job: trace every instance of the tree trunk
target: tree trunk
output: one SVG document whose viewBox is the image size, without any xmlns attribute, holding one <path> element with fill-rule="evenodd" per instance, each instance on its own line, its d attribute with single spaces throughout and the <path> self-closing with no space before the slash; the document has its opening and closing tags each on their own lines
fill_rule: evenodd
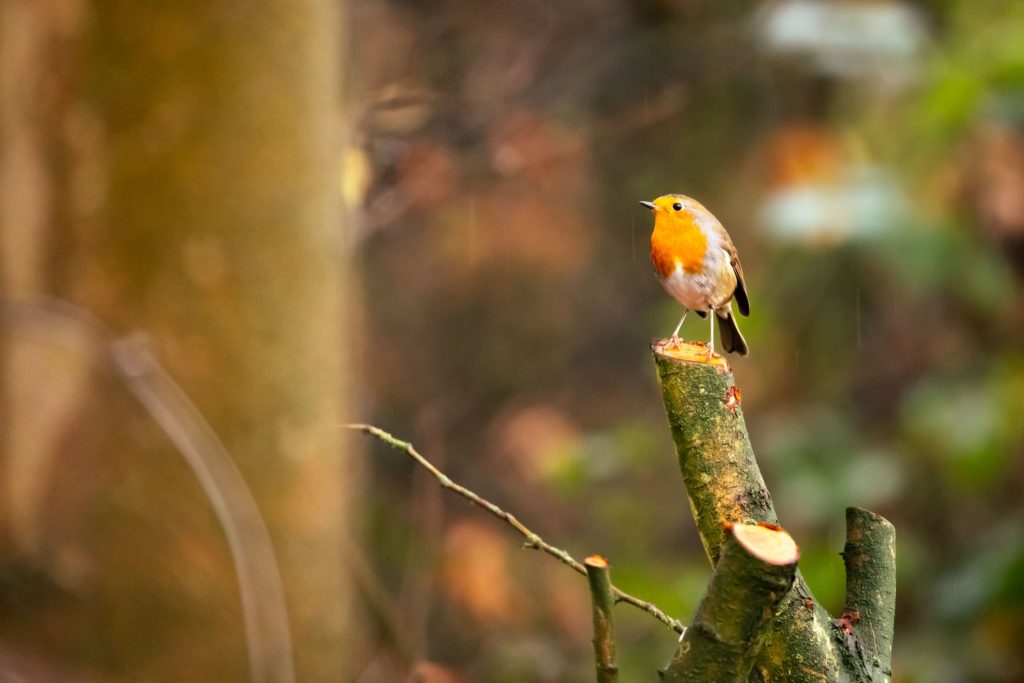
<svg viewBox="0 0 1024 683">
<path fill-rule="evenodd" d="M 358 468 L 341 459 L 345 385 L 346 257 L 339 207 L 341 17 L 334 2 L 157 0 L 153 2 L 2 0 L 2 150 L 3 286 L 7 295 L 55 295 L 78 305 L 119 335 L 135 329 L 147 333 L 156 356 L 197 405 L 236 462 L 270 528 L 288 602 L 297 680 L 349 680 L 354 657 L 350 589 L 344 577 L 338 538 L 353 531 L 350 502 L 359 478 Z M 116 381 L 72 352 L 55 350 L 56 338 L 4 327 L 5 355 L 3 482 L 0 562 L 15 579 L 3 587 L 20 607 L 0 617 L 0 640 L 18 643 L 44 659 L 64 658 L 65 664 L 136 680 L 240 680 L 249 676 L 237 578 L 227 544 L 204 492 L 167 437 Z"/>
</svg>

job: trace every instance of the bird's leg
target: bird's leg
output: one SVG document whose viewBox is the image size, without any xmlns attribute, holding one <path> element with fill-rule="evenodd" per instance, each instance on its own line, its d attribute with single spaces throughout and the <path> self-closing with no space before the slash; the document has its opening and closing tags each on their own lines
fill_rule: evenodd
<svg viewBox="0 0 1024 683">
<path fill-rule="evenodd" d="M 684 312 L 677 326 L 671 336 L 671 340 L 678 340 L 678 334 L 689 311 L 689 309 L 684 308 Z"/>
<path fill-rule="evenodd" d="M 708 318 L 710 323 L 710 339 L 708 345 L 708 350 L 709 356 L 714 355 L 714 334 L 716 311 L 712 308 L 709 312 Z"/>
</svg>

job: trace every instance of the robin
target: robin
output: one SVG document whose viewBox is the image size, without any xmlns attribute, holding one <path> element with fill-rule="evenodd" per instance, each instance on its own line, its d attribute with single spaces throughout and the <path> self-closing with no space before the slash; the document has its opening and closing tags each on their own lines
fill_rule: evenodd
<svg viewBox="0 0 1024 683">
<path fill-rule="evenodd" d="M 749 315 L 749 304 L 741 265 L 734 245 L 721 223 L 700 202 L 683 195 L 672 194 L 639 203 L 654 211 L 655 223 L 651 239 L 651 256 L 657 278 L 668 292 L 684 307 L 684 313 L 670 339 L 677 342 L 679 331 L 690 308 L 703 317 L 712 312 L 709 353 L 714 353 L 714 318 L 718 319 L 722 346 L 725 351 L 747 356 L 748 347 L 737 326 L 731 307 L 731 301 L 735 298 L 740 314 Z"/>
</svg>

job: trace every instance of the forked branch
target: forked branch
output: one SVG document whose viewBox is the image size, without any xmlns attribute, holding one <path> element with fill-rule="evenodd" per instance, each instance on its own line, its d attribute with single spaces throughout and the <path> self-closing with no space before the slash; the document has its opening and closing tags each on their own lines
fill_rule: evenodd
<svg viewBox="0 0 1024 683">
<path fill-rule="evenodd" d="M 708 355 L 703 345 L 658 343 L 652 348 L 662 394 L 691 508 L 706 554 L 714 567 L 719 564 L 727 538 L 726 530 L 730 524 L 779 524 L 772 500 L 755 460 L 743 416 L 741 396 L 724 358 Z M 793 683 L 818 683 L 829 681 L 885 683 L 889 680 L 895 592 L 894 535 L 892 525 L 878 515 L 854 508 L 848 511 L 848 540 L 845 551 L 848 581 L 847 610 L 843 616 L 835 620 L 818 604 L 799 572 L 765 631 L 765 643 L 754 663 L 754 675 L 768 681 L 783 680 Z"/>
</svg>

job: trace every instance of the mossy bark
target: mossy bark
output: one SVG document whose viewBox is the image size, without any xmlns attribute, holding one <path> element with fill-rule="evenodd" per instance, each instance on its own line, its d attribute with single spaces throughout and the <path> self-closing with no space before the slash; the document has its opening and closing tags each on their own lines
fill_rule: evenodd
<svg viewBox="0 0 1024 683">
<path fill-rule="evenodd" d="M 740 396 L 731 372 L 723 365 L 681 360 L 679 356 L 656 352 L 655 357 L 664 402 L 696 525 L 712 566 L 716 565 L 726 538 L 726 524 L 759 523 L 777 524 L 778 520 L 767 488 L 757 465 L 744 422 Z"/>
<path fill-rule="evenodd" d="M 725 525 L 739 523 L 778 523 L 772 500 L 755 460 L 743 416 L 741 395 L 727 364 L 719 356 L 702 357 L 687 343 L 672 348 L 658 343 L 653 348 L 657 373 L 690 504 L 705 551 L 713 565 L 718 563 L 726 538 Z M 774 618 L 765 631 L 763 647 L 755 662 L 752 680 L 818 683 L 825 681 L 869 681 L 876 668 L 866 666 L 876 655 L 863 656 L 867 650 L 854 625 L 852 633 L 847 623 L 833 618 L 818 604 L 798 571 L 794 583 L 781 602 Z M 877 655 L 879 662 L 889 662 L 892 626 L 890 620 L 887 639 L 876 634 L 871 643 L 887 651 Z M 875 542 L 869 545 L 870 552 L 891 551 L 891 546 Z M 880 570 L 894 576 L 894 567 L 887 564 Z"/>
<path fill-rule="evenodd" d="M 843 553 L 846 575 L 846 595 L 842 625 L 856 635 L 863 647 L 864 663 L 877 681 L 888 681 L 891 676 L 891 656 L 895 611 L 896 578 L 895 557 L 895 528 L 886 519 L 870 511 L 852 507 L 847 509 L 847 539 Z"/>
<path fill-rule="evenodd" d="M 678 648 L 676 654 L 663 676 L 664 683 L 740 683 L 747 681 L 764 639 L 764 633 L 781 599 L 787 594 L 795 578 L 797 555 L 795 551 L 781 562 L 768 561 L 752 552 L 734 537 L 730 537 L 726 542 L 707 591 Z M 771 533 L 786 534 L 780 530 Z"/>
</svg>

